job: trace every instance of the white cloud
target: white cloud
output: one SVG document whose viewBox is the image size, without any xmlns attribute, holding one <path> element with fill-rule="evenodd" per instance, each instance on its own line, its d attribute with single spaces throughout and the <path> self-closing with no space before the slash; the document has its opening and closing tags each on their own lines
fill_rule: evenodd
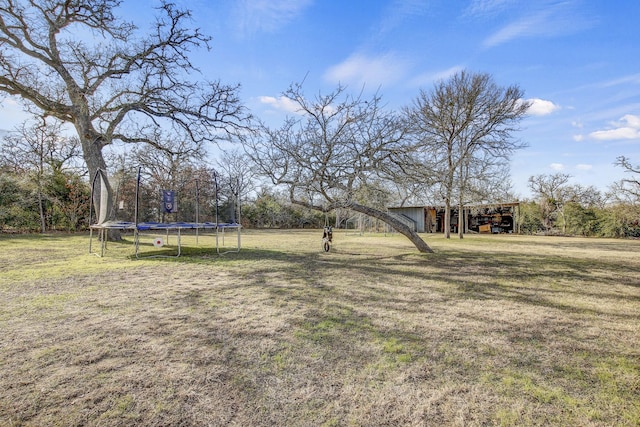
<svg viewBox="0 0 640 427">
<path fill-rule="evenodd" d="M 589 136 L 594 139 L 599 140 L 610 140 L 633 139 L 640 139 L 640 130 L 629 127 L 621 127 L 621 128 L 606 130 L 592 132 Z"/>
<path fill-rule="evenodd" d="M 503 44 L 519 38 L 530 37 L 551 37 L 574 33 L 589 27 L 593 25 L 579 8 L 578 2 L 568 1 L 564 1 L 550 5 L 543 2 L 535 6 L 539 9 L 518 20 L 511 22 L 484 40 L 483 47 L 490 48 Z M 491 7 L 493 3 L 501 3 L 496 0 L 487 2 Z"/>
<path fill-rule="evenodd" d="M 425 73 L 420 75 L 416 77 L 411 80 L 411 86 L 421 86 L 430 85 L 438 81 L 442 80 L 446 80 L 455 74 L 463 70 L 465 68 L 461 65 L 457 65 L 447 69 L 431 73 Z"/>
<path fill-rule="evenodd" d="M 514 0 L 472 0 L 470 4 L 463 14 L 475 17 L 479 15 L 493 15 L 504 11 Z"/>
<path fill-rule="evenodd" d="M 550 168 L 554 170 L 559 171 L 564 170 L 564 165 L 560 163 L 553 163 L 549 165 Z"/>
<path fill-rule="evenodd" d="M 593 165 L 587 164 L 578 164 L 577 166 L 576 164 L 576 169 L 580 170 L 585 171 L 591 170 L 593 167 Z"/>
<path fill-rule="evenodd" d="M 632 114 L 628 114 L 624 116 L 621 119 L 622 122 L 627 124 L 627 125 L 636 129 L 640 129 L 640 116 L 630 115 Z"/>
<path fill-rule="evenodd" d="M 408 19 L 422 16 L 426 14 L 432 5 L 431 5 L 423 0 L 393 0 L 385 9 L 382 20 L 380 24 L 380 30 L 381 34 L 385 34 L 399 27 Z"/>
<path fill-rule="evenodd" d="M 483 45 L 486 47 L 493 47 L 510 41 L 519 37 L 532 36 L 539 34 L 544 34 L 543 30 L 544 26 L 544 20 L 542 16 L 537 15 L 515 22 L 511 23 L 484 40 Z"/>
<path fill-rule="evenodd" d="M 640 73 L 636 74 L 628 75 L 615 79 L 602 83 L 602 87 L 609 87 L 621 85 L 636 84 L 640 84 Z"/>
<path fill-rule="evenodd" d="M 640 139 L 640 116 L 628 114 L 621 118 L 618 122 L 611 123 L 612 128 L 608 129 L 595 131 L 589 134 L 589 138 L 597 140 L 629 140 Z"/>
<path fill-rule="evenodd" d="M 578 135 L 573 135 L 573 140 L 577 142 L 579 142 L 583 141 L 585 137 L 581 134 L 576 134 Z"/>
<path fill-rule="evenodd" d="M 365 85 L 377 89 L 379 86 L 391 83 L 399 80 L 406 74 L 407 62 L 392 54 L 388 54 L 375 57 L 369 57 L 362 54 L 354 54 L 341 63 L 329 68 L 324 75 L 325 80 L 333 84 L 339 83 L 346 84 L 355 84 L 359 86 Z"/>
<path fill-rule="evenodd" d="M 277 98 L 269 96 L 261 96 L 259 99 L 261 103 L 269 105 L 273 108 L 277 110 L 292 113 L 298 113 L 301 107 L 296 103 L 288 98 L 281 96 Z"/>
<path fill-rule="evenodd" d="M 253 34 L 259 32 L 274 32 L 278 30 L 300 15 L 305 8 L 312 4 L 313 0 L 239 0 L 235 4 L 234 16 L 239 33 L 243 36 Z"/>
<path fill-rule="evenodd" d="M 528 114 L 536 116 L 542 116 L 550 114 L 561 107 L 551 101 L 541 99 L 537 98 L 533 98 L 526 101 L 531 103 L 530 107 L 528 111 Z"/>
</svg>

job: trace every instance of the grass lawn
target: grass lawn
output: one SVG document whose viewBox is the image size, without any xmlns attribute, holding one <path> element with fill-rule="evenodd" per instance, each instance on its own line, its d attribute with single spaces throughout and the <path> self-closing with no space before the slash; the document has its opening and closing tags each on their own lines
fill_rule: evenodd
<svg viewBox="0 0 640 427">
<path fill-rule="evenodd" d="M 314 426 L 485 425 L 640 426 L 640 241 L 486 235 L 447 240 L 438 235 L 424 235 L 435 254 L 419 254 L 403 236 L 358 235 L 335 231 L 332 252 L 321 252 L 321 231 L 247 231 L 243 232 L 242 252 L 218 256 L 204 245 L 212 242 L 200 236 L 198 248 L 185 236 L 182 257 L 135 260 L 130 238 L 122 243 L 110 243 L 105 258 L 88 255 L 88 235 L 0 236 L 0 426 L 138 425 L 143 426 Z M 142 250 L 156 250 L 148 243 Z"/>
</svg>

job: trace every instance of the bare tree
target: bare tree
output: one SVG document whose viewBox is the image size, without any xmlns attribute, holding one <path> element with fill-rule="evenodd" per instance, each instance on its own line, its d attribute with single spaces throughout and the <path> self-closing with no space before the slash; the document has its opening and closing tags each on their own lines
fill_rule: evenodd
<svg viewBox="0 0 640 427">
<path fill-rule="evenodd" d="M 542 213 L 543 225 L 547 231 L 552 229 L 557 215 L 564 216 L 564 207 L 569 199 L 570 187 L 569 182 L 571 175 L 560 173 L 556 173 L 551 175 L 538 175 L 529 177 L 529 187 L 537 197 Z"/>
<path fill-rule="evenodd" d="M 473 171 L 487 170 L 489 166 L 502 164 L 492 160 L 498 158 L 507 159 L 516 150 L 525 146 L 512 138 L 512 134 L 518 130 L 517 124 L 524 116 L 530 105 L 522 99 L 524 93 L 516 84 L 505 88 L 497 86 L 489 74 L 460 71 L 446 81 L 438 81 L 431 92 L 421 91 L 410 107 L 405 108 L 405 114 L 416 138 L 416 158 L 411 165 L 418 171 L 413 173 L 434 182 L 441 187 L 445 206 L 445 218 L 444 231 L 446 238 L 450 237 L 450 220 L 451 204 L 456 198 L 459 212 L 463 212 L 463 208 Z M 458 230 L 461 239 L 464 231 L 460 214 Z"/>
<path fill-rule="evenodd" d="M 270 178 L 273 184 L 287 187 L 291 203 L 326 212 L 336 209 L 345 208 L 379 219 L 410 239 L 420 252 L 432 252 L 431 248 L 423 241 L 417 233 L 399 219 L 358 199 L 359 191 L 382 174 L 395 154 L 404 149 L 404 131 L 394 114 L 385 110 L 378 95 L 366 100 L 359 96 L 349 96 L 341 86 L 327 95 L 318 94 L 314 99 L 307 99 L 304 95 L 300 84 L 294 84 L 283 95 L 298 107 L 298 115 L 287 119 L 279 129 L 270 129 L 264 125 L 259 136 L 246 139 L 247 152 L 258 167 L 261 173 Z"/>
<path fill-rule="evenodd" d="M 624 168 L 626 172 L 633 174 L 632 177 L 621 180 L 617 188 L 621 192 L 628 196 L 636 202 L 640 201 L 640 165 L 633 165 L 630 159 L 624 156 L 619 156 L 616 160 L 615 165 Z"/>
<path fill-rule="evenodd" d="M 134 24 L 116 18 L 115 11 L 121 0 L 0 0 L 0 92 L 20 97 L 28 111 L 46 114 L 73 125 L 81 142 L 84 159 L 92 177 L 98 169 L 107 169 L 102 150 L 114 141 L 150 144 L 158 148 L 164 148 L 158 138 L 164 125 L 180 129 L 196 144 L 217 140 L 221 133 L 231 132 L 246 126 L 248 115 L 238 97 L 238 86 L 225 85 L 217 81 L 189 80 L 196 70 L 188 55 L 192 49 L 209 46 L 210 38 L 185 26 L 191 13 L 177 8 L 172 4 L 162 0 L 154 27 L 148 35 L 141 35 Z"/>
<path fill-rule="evenodd" d="M 239 220 L 240 214 L 239 210 L 242 200 L 246 200 L 251 192 L 256 189 L 253 170 L 251 161 L 248 155 L 237 150 L 223 150 L 220 156 L 215 163 L 215 168 L 218 179 L 218 188 L 217 190 L 220 195 L 226 195 L 226 201 L 229 208 L 234 210 L 231 216 L 235 221 Z"/>
<path fill-rule="evenodd" d="M 153 147 L 143 146 L 137 146 L 131 151 L 130 155 L 135 160 L 136 164 L 142 167 L 146 175 L 152 180 L 162 186 L 162 188 L 175 188 L 181 184 L 181 182 L 188 178 L 184 171 L 189 169 L 193 169 L 201 166 L 201 160 L 204 156 L 204 151 L 201 147 L 191 148 L 187 135 L 180 137 L 162 138 L 161 141 L 163 149 L 157 149 Z"/>
<path fill-rule="evenodd" d="M 5 137 L 1 145 L 2 151 L 0 155 L 2 162 L 7 165 L 11 165 L 14 171 L 31 176 L 36 186 L 41 232 L 46 233 L 45 193 L 44 188 L 46 184 L 47 176 L 51 176 L 54 172 L 63 172 L 63 168 L 79 156 L 79 143 L 77 139 L 66 137 L 62 134 L 60 121 L 42 118 L 36 121 L 23 123 Z"/>
</svg>

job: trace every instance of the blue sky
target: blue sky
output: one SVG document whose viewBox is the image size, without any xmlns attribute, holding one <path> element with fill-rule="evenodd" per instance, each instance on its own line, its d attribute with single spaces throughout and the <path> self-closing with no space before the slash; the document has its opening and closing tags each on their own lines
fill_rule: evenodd
<svg viewBox="0 0 640 427">
<path fill-rule="evenodd" d="M 499 85 L 518 84 L 535 104 L 517 137 L 530 146 L 514 156 L 512 163 L 512 182 L 519 195 L 529 196 L 527 180 L 532 175 L 562 172 L 574 176 L 572 182 L 603 188 L 624 176 L 622 170 L 612 165 L 618 155 L 626 155 L 640 164 L 640 2 L 633 0 L 606 2 L 577 0 L 553 1 L 472 0 L 468 1 L 432 0 L 371 0 L 367 1 L 323 0 L 241 0 L 237 1 L 203 1 L 193 5 L 199 25 L 214 37 L 210 68 L 227 81 L 238 81 L 243 85 L 242 96 L 257 116 L 277 122 L 280 112 L 288 108 L 278 95 L 292 82 L 304 81 L 307 93 L 332 90 L 340 81 L 352 90 L 379 91 L 392 108 L 409 104 L 421 88 L 429 90 L 436 80 L 444 78 L 461 69 L 491 73 Z"/>
<path fill-rule="evenodd" d="M 601 1 L 574 0 L 556 1 L 534 0 L 361 0 L 177 0 L 176 4 L 194 10 L 194 25 L 213 38 L 211 52 L 194 52 L 195 62 L 209 78 L 241 84 L 241 97 L 255 115 L 277 127 L 290 106 L 279 96 L 291 83 L 303 81 L 306 94 L 331 91 L 341 82 L 352 91 L 379 92 L 391 108 L 398 108 L 411 103 L 421 89 L 431 90 L 435 81 L 462 69 L 491 73 L 498 85 L 518 84 L 534 104 L 517 137 L 530 146 L 512 158 L 512 179 L 515 191 L 524 198 L 530 196 L 527 184 L 528 176 L 561 172 L 573 175 L 572 182 L 595 186 L 602 190 L 626 174 L 613 164 L 617 156 L 624 155 L 640 165 L 640 0 Z M 134 20 L 152 15 L 152 8 L 158 2 L 125 0 L 121 15 Z M 6 101 L 3 114 L 12 114 Z"/>
</svg>

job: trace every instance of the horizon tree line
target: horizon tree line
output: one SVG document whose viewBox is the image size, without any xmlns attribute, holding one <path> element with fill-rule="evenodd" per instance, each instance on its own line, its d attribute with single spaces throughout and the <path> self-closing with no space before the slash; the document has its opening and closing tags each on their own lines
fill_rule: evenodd
<svg viewBox="0 0 640 427">
<path fill-rule="evenodd" d="M 40 149 L 40 161 L 34 160 L 32 174 L 37 198 L 41 232 L 47 228 L 45 211 L 54 194 L 43 185 L 55 175 L 69 197 L 82 189 L 81 180 L 72 185 L 70 179 L 79 175 L 62 168 L 80 158 L 85 167 L 79 176 L 94 176 L 98 169 L 118 171 L 116 164 L 125 162 L 122 158 L 110 165 L 106 156 L 115 145 L 149 169 L 148 181 L 185 190 L 191 181 L 184 176 L 225 177 L 229 200 L 240 200 L 254 184 L 255 173 L 286 193 L 288 203 L 325 214 L 342 208 L 380 219 L 408 238 L 421 253 L 432 250 L 403 220 L 388 213 L 384 204 L 391 200 L 443 200 L 448 210 L 477 200 L 498 199 L 509 193 L 508 160 L 515 151 L 526 146 L 513 137 L 529 106 L 517 84 L 501 88 L 489 74 L 460 71 L 448 79 L 436 82 L 432 90 L 421 90 L 412 103 L 398 111 L 389 111 L 378 93 L 366 98 L 362 93 L 353 95 L 340 85 L 333 91 L 308 98 L 301 84 L 294 83 L 282 94 L 299 109 L 275 129 L 254 118 L 239 99 L 239 85 L 206 80 L 190 60 L 191 51 L 210 48 L 210 37 L 187 25 L 191 12 L 161 0 L 152 30 L 145 34 L 130 22 L 115 17 L 119 0 L 62 0 L 43 3 L 36 0 L 13 0 L 0 6 L 0 93 L 20 98 L 26 110 L 46 124 L 58 128 L 66 123 L 77 136 L 60 141 L 59 130 L 46 137 L 44 133 L 27 143 Z M 243 148 L 246 158 L 233 154 L 208 171 L 204 163 L 205 143 L 231 143 Z M 633 175 L 619 184 L 620 190 L 637 199 L 637 169 L 626 157 L 619 157 L 618 163 Z M 545 222 L 558 215 L 567 226 L 567 204 L 555 196 L 546 198 Z M 106 200 L 114 216 L 118 211 L 114 182 L 108 187 Z M 27 151 L 21 141 L 29 141 L 25 127 L 12 152 Z M 55 156 L 44 157 L 44 141 L 54 140 Z M 82 29 L 94 34 L 92 41 L 73 36 Z M 544 179 L 529 182 L 542 194 Z M 11 159 L 3 159 L 2 171 L 10 170 Z M 14 186 L 7 174 L 3 173 L 3 185 Z M 444 234 L 449 238 L 451 226 L 446 225 Z M 6 195 L 5 203 L 16 203 Z"/>
<path fill-rule="evenodd" d="M 292 204 L 286 192 L 264 183 L 251 167 L 246 155 L 236 150 L 227 152 L 213 165 L 204 163 L 196 153 L 182 158 L 179 168 L 171 169 L 173 158 L 171 154 L 159 150 L 153 155 L 147 152 L 124 156 L 122 152 L 107 156 L 110 175 L 114 184 L 116 205 L 121 217 L 131 216 L 137 167 L 143 165 L 142 197 L 146 202 L 147 216 L 157 215 L 161 189 L 170 188 L 179 191 L 180 220 L 194 220 L 196 177 L 199 183 L 201 220 L 212 220 L 217 207 L 222 222 L 240 217 L 240 213 L 232 211 L 238 199 L 241 203 L 243 225 L 247 227 L 288 228 L 322 227 L 326 221 L 324 213 Z M 0 141 L 0 232 L 15 231 L 27 232 L 70 231 L 84 230 L 88 226 L 89 182 L 86 170 L 77 157 L 69 156 L 73 151 L 61 150 L 55 143 L 73 143 L 49 131 L 42 134 L 51 136 L 51 140 L 38 139 L 35 148 L 49 147 L 41 151 L 21 145 L 33 140 L 19 138 L 17 134 L 10 134 Z M 638 197 L 637 170 L 625 157 L 629 179 L 612 184 L 609 191 L 603 193 L 592 187 L 572 183 L 568 174 L 538 175 L 530 177 L 529 182 L 534 198 L 521 201 L 519 222 L 523 233 L 615 237 L 640 237 L 640 201 Z M 382 209 L 408 202 L 405 193 L 397 190 L 397 183 L 379 180 L 359 189 L 356 197 Z M 332 225 L 345 226 L 344 219 L 354 215 L 346 208 L 328 214 Z M 218 207 L 216 201 L 214 181 L 217 185 Z M 35 129 L 30 129 L 27 135 L 32 135 Z"/>
</svg>

